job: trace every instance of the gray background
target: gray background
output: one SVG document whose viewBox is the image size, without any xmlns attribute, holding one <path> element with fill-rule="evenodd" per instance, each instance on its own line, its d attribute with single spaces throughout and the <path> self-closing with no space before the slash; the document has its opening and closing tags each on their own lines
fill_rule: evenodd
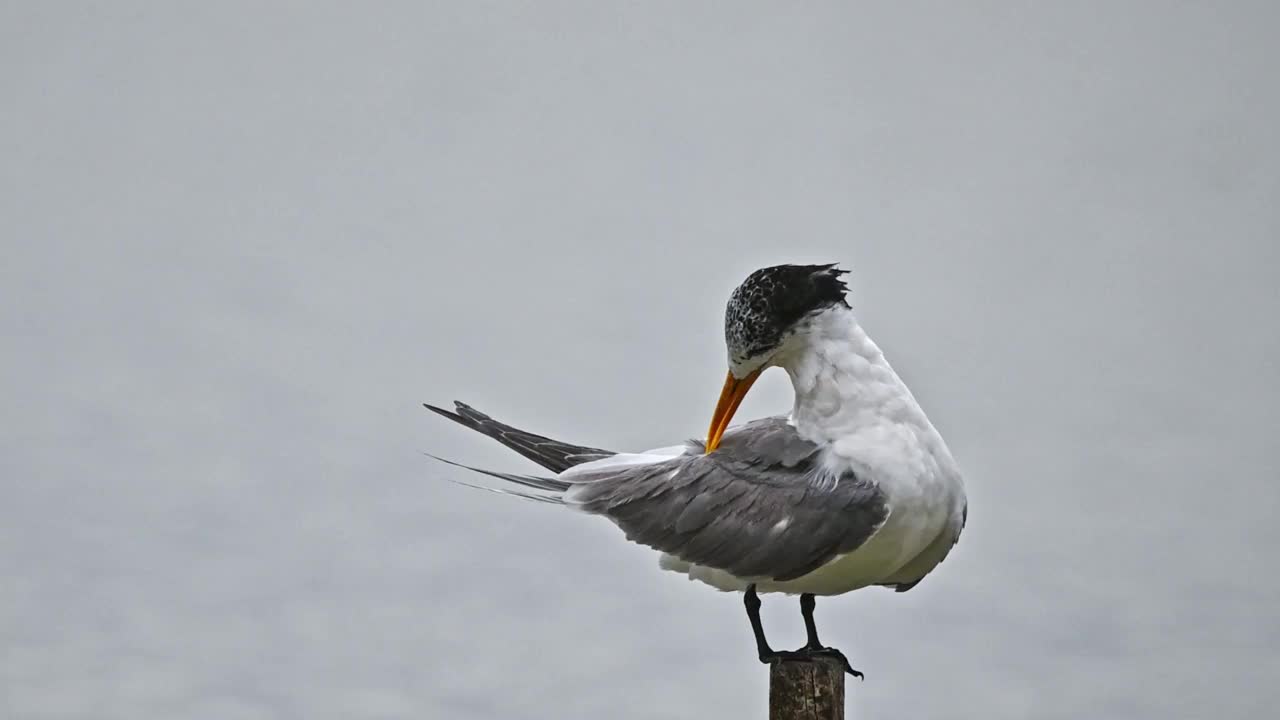
<svg viewBox="0 0 1280 720">
<path fill-rule="evenodd" d="M 524 460 L 425 413 L 418 403 L 462 398 L 506 420 L 571 440 L 626 450 L 662 445 L 704 432 L 724 369 L 719 323 L 726 293 L 752 268 L 784 261 L 842 261 L 853 270 L 854 306 L 943 431 L 966 471 L 972 514 L 960 547 L 920 588 L 902 596 L 875 589 L 819 603 L 820 625 L 869 677 L 851 688 L 851 713 L 862 718 L 1260 718 L 1280 703 L 1280 579 L 1271 553 L 1280 541 L 1275 461 L 1280 245 L 1280 96 L 1275 3 L 747 4 L 644 3 L 164 4 L 0 3 L 0 325 L 3 329 L 0 494 L 0 718 L 357 718 L 764 717 L 766 671 L 756 663 L 739 599 L 658 571 L 653 556 L 603 521 L 454 486 L 422 450 L 515 470 Z M 769 596 L 765 621 L 781 647 L 803 639 L 794 600 Z M 781 372 L 764 379 L 738 417 L 785 411 L 790 388 Z"/>
</svg>

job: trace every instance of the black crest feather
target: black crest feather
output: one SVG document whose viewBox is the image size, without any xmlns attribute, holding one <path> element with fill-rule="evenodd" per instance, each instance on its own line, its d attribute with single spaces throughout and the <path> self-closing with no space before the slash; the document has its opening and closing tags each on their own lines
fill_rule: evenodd
<svg viewBox="0 0 1280 720">
<path fill-rule="evenodd" d="M 849 272 L 832 264 L 819 265 L 780 265 L 760 269 L 752 273 L 731 295 L 725 315 L 725 339 L 731 354 L 738 360 L 744 360 L 776 347 L 790 328 L 810 313 L 838 304 L 848 307 L 845 297 L 849 287 L 841 277 Z"/>
</svg>

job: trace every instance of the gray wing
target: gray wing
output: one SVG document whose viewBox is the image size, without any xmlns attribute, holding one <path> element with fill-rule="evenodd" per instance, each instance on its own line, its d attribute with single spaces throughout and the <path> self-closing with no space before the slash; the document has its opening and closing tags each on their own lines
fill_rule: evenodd
<svg viewBox="0 0 1280 720">
<path fill-rule="evenodd" d="M 566 443 L 532 433 L 501 423 L 463 403 L 455 401 L 456 413 L 424 403 L 424 407 L 438 414 L 490 437 L 543 467 L 558 474 L 575 465 L 615 455 L 614 452 Z M 473 468 L 467 468 L 490 474 L 491 473 Z"/>
<path fill-rule="evenodd" d="M 889 513 L 884 495 L 873 483 L 848 472 L 833 483 L 816 484 L 818 446 L 799 437 L 784 418 L 766 418 L 729 431 L 716 451 L 705 455 L 700 443 L 691 443 L 687 453 L 663 462 L 575 474 L 565 499 L 587 511 L 606 516 L 622 528 L 628 538 L 697 565 L 720 569 L 742 578 L 770 578 L 780 582 L 806 575 L 840 554 L 855 550 L 878 529 Z"/>
</svg>

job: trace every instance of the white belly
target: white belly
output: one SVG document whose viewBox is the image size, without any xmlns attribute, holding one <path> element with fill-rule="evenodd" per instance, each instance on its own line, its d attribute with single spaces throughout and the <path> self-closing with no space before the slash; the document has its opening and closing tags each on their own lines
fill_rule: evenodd
<svg viewBox="0 0 1280 720">
<path fill-rule="evenodd" d="M 690 579 L 702 582 L 723 591 L 744 591 L 749 584 L 756 584 L 758 592 L 777 592 L 791 594 L 839 595 L 868 586 L 915 582 L 932 570 L 941 560 L 954 542 L 960 529 L 963 499 L 960 511 L 939 516 L 936 520 L 904 511 L 892 512 L 884 526 L 864 544 L 852 552 L 838 556 L 816 570 L 793 580 L 780 582 L 765 578 L 741 578 L 719 569 L 690 564 L 668 555 L 663 555 L 659 564 L 665 569 L 686 574 Z"/>
</svg>

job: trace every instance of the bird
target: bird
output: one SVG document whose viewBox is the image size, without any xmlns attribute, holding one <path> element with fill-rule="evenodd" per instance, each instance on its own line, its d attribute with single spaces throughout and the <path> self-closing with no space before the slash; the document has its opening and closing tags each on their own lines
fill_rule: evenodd
<svg viewBox="0 0 1280 720">
<path fill-rule="evenodd" d="M 660 567 L 723 591 L 741 593 L 761 663 L 829 657 L 860 679 L 843 652 L 820 642 L 814 618 L 817 596 L 834 596 L 869 587 L 909 591 L 947 557 L 967 522 L 968 505 L 959 465 L 916 399 L 860 324 L 848 299 L 847 271 L 835 264 L 787 265 L 765 267 L 752 272 L 731 292 L 723 318 L 728 370 L 705 438 L 637 453 L 618 452 L 563 442 L 506 425 L 460 401 L 452 411 L 425 403 L 426 409 L 493 439 L 542 467 L 545 474 L 518 474 L 475 467 L 432 455 L 438 460 L 510 483 L 490 490 L 562 506 L 612 520 L 630 540 L 658 551 Z M 763 372 L 777 366 L 789 375 L 795 398 L 790 413 L 729 426 L 744 397 Z M 773 649 L 765 636 L 759 613 L 763 593 L 798 595 L 807 643 L 794 651 Z"/>
</svg>

